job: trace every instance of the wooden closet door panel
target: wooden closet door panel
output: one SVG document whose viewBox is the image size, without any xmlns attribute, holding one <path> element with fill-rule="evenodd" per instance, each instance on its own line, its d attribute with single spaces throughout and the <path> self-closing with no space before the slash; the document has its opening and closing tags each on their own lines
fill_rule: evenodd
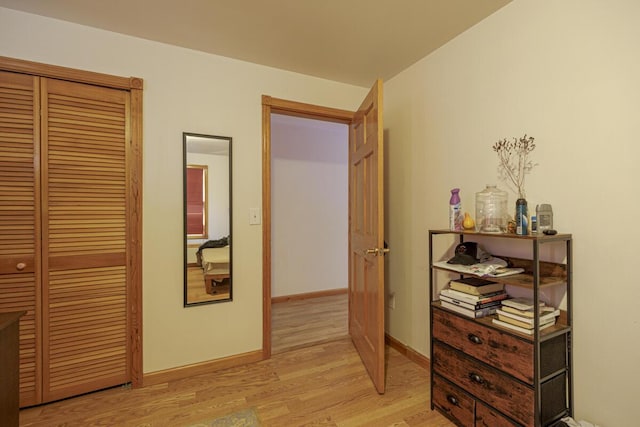
<svg viewBox="0 0 640 427">
<path fill-rule="evenodd" d="M 39 110 L 38 77 L 8 72 L 0 72 L 0 312 L 25 310 L 27 314 L 20 319 L 20 406 L 39 404 L 41 389 L 40 341 L 41 331 L 39 274 L 40 233 L 39 154 Z"/>
<path fill-rule="evenodd" d="M 130 356 L 128 334 L 127 301 L 126 143 L 129 130 L 129 92 L 43 78 L 42 91 L 43 121 L 42 125 L 43 191 L 43 399 L 49 401 L 130 381 Z"/>
</svg>

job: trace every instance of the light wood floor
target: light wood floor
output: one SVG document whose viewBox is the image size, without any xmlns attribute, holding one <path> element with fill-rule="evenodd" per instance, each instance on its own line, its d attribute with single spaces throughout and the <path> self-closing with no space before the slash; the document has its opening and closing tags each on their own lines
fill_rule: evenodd
<svg viewBox="0 0 640 427">
<path fill-rule="evenodd" d="M 278 349 L 269 360 L 138 389 L 114 388 L 42 406 L 21 410 L 20 426 L 47 427 L 101 426 L 170 427 L 188 426 L 248 408 L 255 409 L 263 427 L 326 426 L 394 426 L 453 427 L 440 413 L 431 412 L 429 402 L 429 372 L 391 348 L 386 348 L 386 393 L 382 396 L 377 393 L 350 339 L 346 336 L 346 295 L 337 295 L 313 301 L 307 300 L 274 304 L 273 333 L 278 337 Z M 295 320 L 296 314 L 304 311 L 305 323 Z M 309 343 L 312 338 L 323 342 L 313 345 Z M 318 333 L 307 333 L 307 329 L 317 329 Z"/>
<path fill-rule="evenodd" d="M 429 409 L 429 383 L 428 372 L 393 349 L 387 347 L 387 389 L 385 395 L 379 395 L 375 390 L 349 337 L 321 344 L 278 354 L 265 361 L 139 389 L 116 388 L 42 406 L 23 410 L 20 416 L 21 426 L 84 426 L 134 426 L 138 427 L 187 426 L 251 407 L 255 408 L 263 427 L 310 426 L 410 426 L 447 427 L 454 426 L 441 415 Z"/>
<path fill-rule="evenodd" d="M 348 336 L 348 294 L 342 294 L 282 302 L 272 304 L 272 355 L 310 345 L 329 341 Z"/>
</svg>

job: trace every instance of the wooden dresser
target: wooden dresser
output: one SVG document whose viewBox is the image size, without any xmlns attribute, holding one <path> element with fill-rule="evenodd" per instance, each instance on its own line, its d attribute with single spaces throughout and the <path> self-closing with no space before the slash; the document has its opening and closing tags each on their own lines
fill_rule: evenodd
<svg viewBox="0 0 640 427">
<path fill-rule="evenodd" d="M 438 299 L 439 286 L 444 282 L 436 279 L 434 270 L 438 270 L 431 261 L 430 287 L 431 307 L 431 372 L 432 376 L 431 407 L 437 409 L 457 424 L 464 427 L 541 426 L 553 426 L 563 417 L 572 414 L 573 400 L 571 371 L 571 235 L 564 235 L 556 238 L 501 235 L 488 235 L 494 238 L 510 239 L 514 238 L 527 239 L 532 245 L 533 260 L 524 261 L 525 273 L 493 280 L 504 282 L 508 293 L 513 286 L 530 292 L 534 300 L 538 300 L 540 289 L 563 287 L 567 301 L 567 309 L 562 311 L 555 325 L 532 335 L 527 335 L 492 324 L 492 316 L 474 319 L 442 307 Z M 567 250 L 567 263 L 559 270 L 548 263 L 539 260 L 540 244 L 554 244 Z M 430 249 L 433 254 L 433 238 L 438 235 L 457 234 L 461 240 L 473 240 L 472 235 L 483 238 L 479 233 L 439 231 L 430 231 Z M 557 278 L 558 271 L 565 272 Z"/>
<path fill-rule="evenodd" d="M 26 313 L 25 311 L 16 312 L 0 313 L 0 423 L 2 426 L 11 427 L 19 425 L 19 318 Z"/>
</svg>

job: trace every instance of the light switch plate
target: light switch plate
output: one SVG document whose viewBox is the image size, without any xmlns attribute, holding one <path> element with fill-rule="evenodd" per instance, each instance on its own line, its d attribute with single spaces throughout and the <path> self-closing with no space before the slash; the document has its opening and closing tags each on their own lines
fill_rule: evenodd
<svg viewBox="0 0 640 427">
<path fill-rule="evenodd" d="M 257 225 L 261 224 L 261 212 L 260 208 L 250 208 L 249 215 L 249 224 L 252 225 Z"/>
</svg>

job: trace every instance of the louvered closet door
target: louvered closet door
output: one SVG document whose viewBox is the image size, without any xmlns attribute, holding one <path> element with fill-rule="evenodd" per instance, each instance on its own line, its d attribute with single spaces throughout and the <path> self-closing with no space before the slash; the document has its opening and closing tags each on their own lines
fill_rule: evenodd
<svg viewBox="0 0 640 427">
<path fill-rule="evenodd" d="M 127 238 L 126 211 L 126 141 L 128 134 L 129 92 L 49 79 L 42 79 L 42 164 L 43 300 L 43 400 L 49 401 L 130 381 L 130 354 L 128 344 L 126 244 Z"/>
<path fill-rule="evenodd" d="M 38 107 L 37 77 L 0 71 L 0 312 L 25 310 L 27 314 L 20 319 L 20 406 L 32 405 L 39 402 L 41 386 L 40 370 L 40 315 L 39 266 L 40 237 L 39 216 L 39 191 L 38 168 L 34 162 L 38 160 Z"/>
</svg>

